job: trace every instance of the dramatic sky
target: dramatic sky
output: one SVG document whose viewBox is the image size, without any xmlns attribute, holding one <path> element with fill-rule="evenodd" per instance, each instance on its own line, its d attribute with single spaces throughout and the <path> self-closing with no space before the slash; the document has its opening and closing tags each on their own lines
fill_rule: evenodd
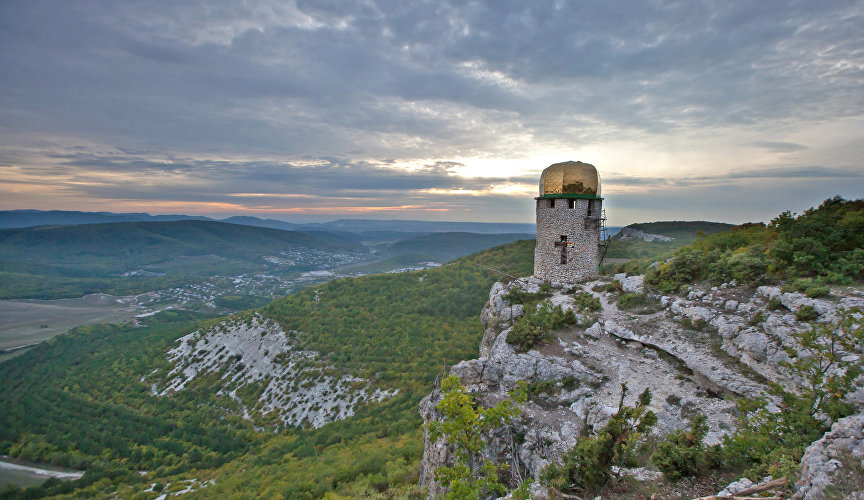
<svg viewBox="0 0 864 500">
<path fill-rule="evenodd" d="M 30 208 L 260 216 L 301 221 L 346 217 L 531 222 L 539 172 L 551 163 L 578 159 L 600 169 L 610 224 L 673 219 L 731 221 L 766 220 L 786 209 L 798 212 L 832 195 L 864 197 L 864 1 L 573 1 L 193 0 L 3 0 L 0 4 L 0 209 Z"/>
</svg>

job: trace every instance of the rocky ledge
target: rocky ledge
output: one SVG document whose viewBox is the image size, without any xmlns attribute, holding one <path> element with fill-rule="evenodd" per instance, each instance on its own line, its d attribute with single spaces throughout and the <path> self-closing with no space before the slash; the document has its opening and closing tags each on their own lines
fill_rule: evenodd
<svg viewBox="0 0 864 500">
<path fill-rule="evenodd" d="M 508 292 L 516 285 L 529 294 L 539 292 L 542 282 L 532 277 L 494 285 L 480 317 L 485 329 L 477 359 L 461 362 L 450 369 L 482 405 L 491 406 L 506 397 L 521 381 L 555 389 L 534 395 L 520 407 L 521 416 L 507 427 L 485 437 L 487 458 L 510 465 L 513 484 L 526 475 L 538 478 L 545 467 L 573 445 L 586 425 L 599 429 L 617 409 L 623 383 L 629 388 L 628 405 L 647 387 L 652 393 L 651 409 L 659 416 L 654 432 L 663 435 L 685 426 L 696 412 L 706 414 L 709 431 L 705 441 L 712 445 L 734 430 L 735 397 L 767 396 L 769 383 L 778 383 L 793 389 L 801 383 L 783 367 L 787 347 L 797 347 L 793 333 L 809 328 L 809 324 L 796 319 L 795 312 L 808 305 L 822 322 L 837 320 L 839 308 L 864 307 L 864 299 L 857 290 L 825 299 L 811 299 L 796 293 L 784 293 L 773 287 L 760 287 L 755 291 L 732 282 L 716 287 L 693 287 L 679 296 L 648 296 L 654 307 L 632 312 L 619 310 L 613 293 L 599 291 L 609 280 L 578 284 L 554 284 L 549 301 L 565 309 L 576 309 L 573 291 L 589 292 L 600 300 L 602 311 L 582 316 L 581 325 L 555 332 L 554 340 L 522 354 L 506 341 L 514 321 L 525 312 L 522 305 L 508 302 Z M 429 487 L 431 497 L 443 492 L 434 479 L 434 468 L 452 463 L 448 447 L 444 441 L 432 442 L 426 437 L 420 483 Z M 437 390 L 421 401 L 420 413 L 425 422 L 441 418 L 435 407 L 442 395 Z M 627 291 L 642 292 L 642 277 L 617 276 Z M 864 408 L 864 388 L 850 396 L 860 409 Z M 861 353 L 848 353 L 860 359 Z"/>
</svg>

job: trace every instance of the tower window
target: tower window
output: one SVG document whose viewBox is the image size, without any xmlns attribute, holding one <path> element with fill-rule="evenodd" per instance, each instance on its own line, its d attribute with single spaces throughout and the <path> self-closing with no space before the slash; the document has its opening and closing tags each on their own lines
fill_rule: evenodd
<svg viewBox="0 0 864 500">
<path fill-rule="evenodd" d="M 568 200 L 568 208 L 571 209 L 575 209 L 575 199 L 571 199 L 573 198 L 569 199 Z"/>
<path fill-rule="evenodd" d="M 550 199 L 550 208 L 554 208 L 555 206 L 555 199 L 553 198 L 554 199 Z"/>
<path fill-rule="evenodd" d="M 587 209 L 587 217 L 591 217 L 592 215 L 593 201 L 589 200 L 588 202 Z"/>
</svg>

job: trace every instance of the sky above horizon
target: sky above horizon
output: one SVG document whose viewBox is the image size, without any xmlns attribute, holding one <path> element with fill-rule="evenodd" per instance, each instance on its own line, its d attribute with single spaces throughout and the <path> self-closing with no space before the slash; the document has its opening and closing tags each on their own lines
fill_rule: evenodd
<svg viewBox="0 0 864 500">
<path fill-rule="evenodd" d="M 864 198 L 864 1 L 502 1 L 189 0 L 59 1 L 5 0 L 0 11 L 0 209 L 37 209 L 198 214 L 217 217 L 252 215 L 300 222 L 352 218 L 532 222 L 539 173 L 551 163 L 577 159 L 598 167 L 610 226 L 659 220 L 766 221 L 783 210 L 799 212 L 833 195 Z"/>
</svg>

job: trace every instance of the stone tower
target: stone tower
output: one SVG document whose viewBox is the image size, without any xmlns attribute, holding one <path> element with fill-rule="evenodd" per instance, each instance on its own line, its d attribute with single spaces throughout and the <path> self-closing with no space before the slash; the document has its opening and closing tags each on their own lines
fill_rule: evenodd
<svg viewBox="0 0 864 500">
<path fill-rule="evenodd" d="M 602 202 L 599 176 L 595 167 L 586 163 L 570 161 L 551 165 L 542 172 L 539 187 L 539 195 L 536 199 L 536 217 L 537 231 L 534 265 L 534 275 L 541 280 L 572 283 L 595 278 L 598 274 L 602 211 Z"/>
</svg>

